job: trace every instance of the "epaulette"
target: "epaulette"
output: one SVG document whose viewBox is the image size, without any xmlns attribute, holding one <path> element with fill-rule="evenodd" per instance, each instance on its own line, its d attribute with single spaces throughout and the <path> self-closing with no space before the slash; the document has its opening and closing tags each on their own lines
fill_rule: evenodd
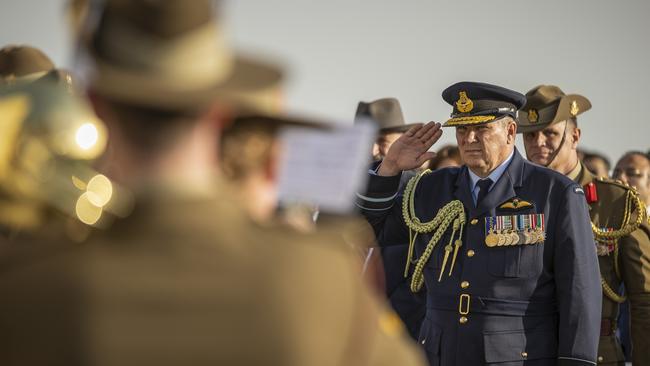
<svg viewBox="0 0 650 366">
<path fill-rule="evenodd" d="M 636 192 L 635 188 L 619 180 L 610 179 L 608 178 L 598 177 L 593 180 L 597 183 L 597 184 L 611 186 L 615 186 L 620 188 L 624 191 L 626 191 L 631 190 Z"/>
</svg>

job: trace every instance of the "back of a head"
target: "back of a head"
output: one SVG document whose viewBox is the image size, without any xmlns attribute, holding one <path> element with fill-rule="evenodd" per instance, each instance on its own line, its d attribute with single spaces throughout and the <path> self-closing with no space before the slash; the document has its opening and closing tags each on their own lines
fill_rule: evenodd
<svg viewBox="0 0 650 366">
<path fill-rule="evenodd" d="M 88 24 L 82 37 L 81 60 L 87 62 L 86 77 L 91 95 L 105 105 L 115 117 L 115 121 L 125 133 L 131 145 L 137 148 L 164 147 L 178 139 L 217 103 L 227 109 L 234 105 L 259 102 L 263 98 L 266 104 L 274 104 L 274 98 L 250 97 L 254 94 L 274 88 L 282 74 L 276 67 L 237 55 L 228 46 L 218 18 L 218 8 L 212 0 L 183 1 L 107 0 L 103 6 L 93 11 L 98 14 L 95 24 Z"/>
</svg>

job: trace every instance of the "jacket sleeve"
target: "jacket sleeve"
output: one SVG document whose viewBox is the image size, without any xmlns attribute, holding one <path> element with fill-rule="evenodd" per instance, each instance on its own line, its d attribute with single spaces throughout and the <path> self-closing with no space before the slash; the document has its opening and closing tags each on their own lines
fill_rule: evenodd
<svg viewBox="0 0 650 366">
<path fill-rule="evenodd" d="M 363 193 L 357 193 L 357 206 L 360 208 L 363 215 L 373 228 L 378 242 L 380 246 L 399 245 L 408 243 L 408 230 L 404 222 L 401 211 L 403 191 L 399 189 L 400 183 L 401 175 L 385 177 L 370 173 L 367 191 Z"/>
<path fill-rule="evenodd" d="M 620 253 L 619 261 L 621 270 L 621 275 L 624 282 L 630 305 L 630 315 L 633 365 L 650 365 L 650 324 L 650 230 L 644 225 L 629 235 L 622 238 L 619 243 Z"/>
<path fill-rule="evenodd" d="M 560 206 L 556 212 L 556 224 L 551 234 L 554 239 L 554 264 L 559 315 L 559 332 L 558 365 L 596 365 L 597 350 L 600 332 L 601 302 L 602 293 L 600 281 L 600 275 L 594 241 L 586 202 L 583 191 L 579 186 L 572 184 L 565 188 L 559 202 Z"/>
</svg>

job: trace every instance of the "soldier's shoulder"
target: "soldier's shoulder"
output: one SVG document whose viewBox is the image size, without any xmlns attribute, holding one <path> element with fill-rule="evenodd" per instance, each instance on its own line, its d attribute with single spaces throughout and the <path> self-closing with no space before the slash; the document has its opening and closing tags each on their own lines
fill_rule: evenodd
<svg viewBox="0 0 650 366">
<path fill-rule="evenodd" d="M 624 211 L 632 210 L 637 211 L 641 208 L 633 206 L 630 200 L 638 194 L 635 189 L 619 181 L 605 178 L 595 178 L 585 186 L 586 191 L 592 189 L 594 192 L 587 192 L 591 198 L 590 203 L 591 207 L 603 212 L 603 214 L 625 216 Z M 589 187 L 590 185 L 594 188 Z"/>
</svg>

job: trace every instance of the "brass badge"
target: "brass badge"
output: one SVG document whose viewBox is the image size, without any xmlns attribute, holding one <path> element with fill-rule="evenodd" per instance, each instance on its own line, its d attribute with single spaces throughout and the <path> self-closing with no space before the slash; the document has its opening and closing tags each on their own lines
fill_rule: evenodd
<svg viewBox="0 0 650 366">
<path fill-rule="evenodd" d="M 460 93 L 459 91 L 459 98 L 457 102 L 456 103 L 457 110 L 462 113 L 466 113 L 470 112 L 473 108 L 473 102 L 467 95 L 465 91 L 461 91 Z"/>
<path fill-rule="evenodd" d="M 576 101 L 572 101 L 570 110 L 570 114 L 574 117 L 578 114 L 580 110 L 578 106 Z"/>
<path fill-rule="evenodd" d="M 536 109 L 530 109 L 528 112 L 528 118 L 531 123 L 537 123 L 538 121 L 538 113 Z"/>
</svg>

